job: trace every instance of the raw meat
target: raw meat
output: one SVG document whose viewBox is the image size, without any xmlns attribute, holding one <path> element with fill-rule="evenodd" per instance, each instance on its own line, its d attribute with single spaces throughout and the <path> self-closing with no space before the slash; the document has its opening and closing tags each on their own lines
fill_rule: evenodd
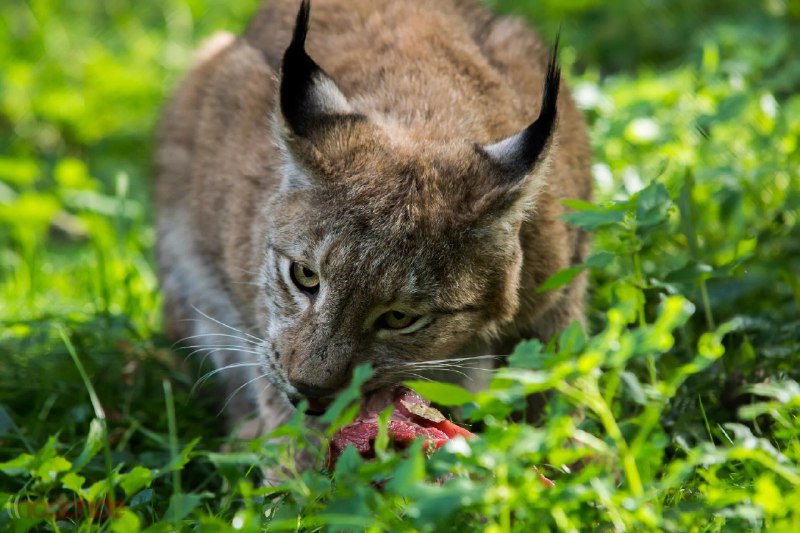
<svg viewBox="0 0 800 533">
<path fill-rule="evenodd" d="M 348 445 L 353 445 L 363 458 L 374 458 L 374 442 L 378 434 L 377 418 L 380 412 L 390 405 L 395 405 L 387 429 L 388 436 L 395 449 L 403 449 L 410 445 L 414 439 L 421 437 L 425 439 L 424 447 L 426 451 L 432 451 L 439 448 L 449 440 L 459 435 L 465 438 L 473 438 L 474 434 L 448 420 L 425 399 L 406 387 L 400 387 L 387 393 L 376 393 L 366 399 L 357 418 L 351 423 L 343 427 L 330 439 L 327 465 L 329 469 L 333 469 L 339 456 Z"/>
</svg>

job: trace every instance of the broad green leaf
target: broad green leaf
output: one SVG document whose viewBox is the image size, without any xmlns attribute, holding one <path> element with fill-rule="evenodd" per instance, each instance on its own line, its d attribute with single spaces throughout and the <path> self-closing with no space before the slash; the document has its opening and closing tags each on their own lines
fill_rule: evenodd
<svg viewBox="0 0 800 533">
<path fill-rule="evenodd" d="M 21 454 L 13 459 L 3 463 L 0 463 L 0 471 L 10 476 L 16 476 L 30 473 L 29 472 L 29 468 L 36 458 L 29 454 Z"/>
<path fill-rule="evenodd" d="M 158 521 L 147 527 L 142 533 L 174 533 L 178 530 L 170 523 L 165 521 Z"/>
<path fill-rule="evenodd" d="M 142 490 L 134 495 L 129 502 L 129 507 L 138 507 L 152 502 L 155 496 L 155 492 L 151 488 L 147 488 Z"/>
<path fill-rule="evenodd" d="M 471 481 L 461 478 L 455 478 L 439 486 L 433 485 L 418 485 L 416 489 L 416 498 L 409 506 L 409 514 L 418 526 L 425 524 L 432 525 L 436 524 L 443 528 L 446 524 L 446 520 L 458 511 L 467 509 L 482 498 L 483 492 L 482 487 L 475 486 Z"/>
<path fill-rule="evenodd" d="M 89 502 L 92 503 L 96 502 L 107 495 L 113 490 L 108 479 L 102 479 L 90 485 L 86 491 L 86 497 Z"/>
<path fill-rule="evenodd" d="M 194 449 L 200 442 L 200 437 L 194 439 L 190 442 L 180 451 L 178 455 L 171 460 L 161 471 L 163 473 L 169 472 L 177 470 L 182 470 L 191 458 L 191 455 Z"/>
<path fill-rule="evenodd" d="M 46 228 L 60 208 L 59 202 L 54 198 L 45 194 L 27 192 L 22 194 L 11 204 L 6 204 L 0 203 L 0 221 L 19 223 L 24 223 L 26 227 L 38 231 L 42 231 Z"/>
<path fill-rule="evenodd" d="M 35 159 L 20 157 L 5 157 L 0 157 L 0 182 L 4 181 L 16 185 L 23 186 L 32 184 L 40 172 L 39 165 Z"/>
<path fill-rule="evenodd" d="M 98 419 L 93 419 L 90 424 L 89 434 L 83 449 L 75 463 L 74 468 L 80 470 L 103 448 L 105 440 L 105 432 L 103 422 Z"/>
<path fill-rule="evenodd" d="M 141 521 L 136 513 L 128 509 L 124 509 L 117 511 L 118 515 L 110 520 L 111 531 L 115 533 L 138 533 L 141 529 Z"/>
<path fill-rule="evenodd" d="M 709 279 L 713 273 L 713 267 L 690 260 L 681 268 L 674 270 L 664 277 L 664 280 L 669 283 L 695 283 L 699 281 Z"/>
<path fill-rule="evenodd" d="M 343 420 L 337 420 L 350 405 L 361 397 L 360 386 L 372 376 L 373 372 L 369 364 L 356 366 L 351 381 L 347 388 L 339 394 L 320 419 L 323 424 L 331 424 L 332 428 L 341 427 Z M 352 418 L 349 419 L 345 424 L 349 422 Z"/>
<path fill-rule="evenodd" d="M 572 281 L 584 270 L 584 266 L 574 266 L 559 271 L 548 278 L 540 285 L 536 288 L 536 292 L 540 293 L 558 289 L 569 284 Z"/>
<path fill-rule="evenodd" d="M 64 158 L 56 165 L 54 173 L 56 181 L 59 185 L 67 189 L 92 189 L 96 187 L 96 183 L 89 176 L 88 170 L 84 162 L 75 158 Z"/>
<path fill-rule="evenodd" d="M 79 495 L 83 496 L 83 491 L 82 487 L 86 480 L 85 477 L 79 475 L 73 472 L 70 472 L 64 476 L 61 480 L 62 486 L 67 489 Z"/>
<path fill-rule="evenodd" d="M 334 479 L 341 479 L 342 477 L 355 474 L 364 461 L 354 446 L 347 446 L 337 459 L 335 467 L 335 475 Z"/>
<path fill-rule="evenodd" d="M 233 529 L 238 533 L 259 533 L 263 531 L 263 514 L 253 509 L 242 509 L 236 513 L 231 522 Z M 226 531 L 230 528 L 224 528 L 221 523 L 219 530 L 212 527 L 206 527 L 205 521 L 211 518 L 203 516 L 201 520 L 202 531 Z"/>
<path fill-rule="evenodd" d="M 624 371 L 619 374 L 626 386 L 632 400 L 638 404 L 642 405 L 646 405 L 647 399 L 640 382 L 634 374 L 628 371 Z"/>
<path fill-rule="evenodd" d="M 617 259 L 617 255 L 611 252 L 605 251 L 599 251 L 588 257 L 584 263 L 585 266 L 596 269 L 602 269 L 606 268 Z"/>
<path fill-rule="evenodd" d="M 354 420 L 360 411 L 360 404 L 356 403 L 351 400 L 352 403 L 343 409 L 335 419 L 328 427 L 328 433 L 332 435 L 334 433 L 340 428 L 345 426 Z"/>
<path fill-rule="evenodd" d="M 523 341 L 516 346 L 513 352 L 508 358 L 509 366 L 521 368 L 539 369 L 543 368 L 544 358 L 548 356 L 544 347 L 540 341 L 536 339 Z"/>
<path fill-rule="evenodd" d="M 375 453 L 377 457 L 381 457 L 387 450 L 389 442 L 388 427 L 391 415 L 394 410 L 394 405 L 390 405 L 382 410 L 377 419 L 378 427 L 378 434 L 375 440 L 374 447 Z"/>
<path fill-rule="evenodd" d="M 33 530 L 37 526 L 45 522 L 45 518 L 36 516 L 37 517 L 25 517 L 15 518 L 13 521 L 13 529 L 10 528 L 6 531 L 14 531 L 14 533 L 24 533 Z"/>
<path fill-rule="evenodd" d="M 186 493 L 180 493 L 178 494 L 173 494 L 170 498 L 168 507 L 164 517 L 168 520 L 174 523 L 184 519 L 198 507 L 204 499 L 214 495 L 207 493 L 200 494 Z"/>
<path fill-rule="evenodd" d="M 594 210 L 584 210 L 566 213 L 561 216 L 561 219 L 572 225 L 591 231 L 600 228 L 620 223 L 624 220 L 627 207 L 625 204 L 613 204 L 609 206 L 600 207 L 596 205 Z"/>
<path fill-rule="evenodd" d="M 577 211 L 597 211 L 602 210 L 602 207 L 594 204 L 590 202 L 584 200 L 574 199 L 565 199 L 560 203 L 565 206 Z"/>
<path fill-rule="evenodd" d="M 768 513 L 777 513 L 784 505 L 781 491 L 776 485 L 770 477 L 766 475 L 761 475 L 755 484 L 756 493 L 753 499 L 756 504 L 760 506 Z"/>
<path fill-rule="evenodd" d="M 34 476 L 43 481 L 54 481 L 60 473 L 69 471 L 72 467 L 71 463 L 63 457 L 59 456 L 55 456 L 44 461 L 33 471 Z"/>
<path fill-rule="evenodd" d="M 129 497 L 136 493 L 145 487 L 149 487 L 151 482 L 158 476 L 151 470 L 141 466 L 136 466 L 129 472 L 119 475 L 116 482 L 122 487 L 127 497 Z"/>
<path fill-rule="evenodd" d="M 4 406 L 0 403 L 0 436 L 10 433 L 14 425 L 13 421 L 10 415 Z"/>
<path fill-rule="evenodd" d="M 559 338 L 559 346 L 561 354 L 579 354 L 584 348 L 586 344 L 586 337 L 583 326 L 577 321 L 573 321 L 564 331 Z"/>
<path fill-rule="evenodd" d="M 457 385 L 452 384 L 418 380 L 416 381 L 406 381 L 404 384 L 427 399 L 438 404 L 448 406 L 459 406 L 474 401 L 474 395 L 467 390 Z"/>
<path fill-rule="evenodd" d="M 756 395 L 772 398 L 783 404 L 790 404 L 793 406 L 800 406 L 800 385 L 795 381 L 787 379 L 779 382 L 769 383 L 758 383 L 746 387 L 746 391 Z"/>
<path fill-rule="evenodd" d="M 425 455 L 423 451 L 424 440 L 417 438 L 409 449 L 405 460 L 403 460 L 393 472 L 392 478 L 387 485 L 387 490 L 393 493 L 403 496 L 413 496 L 416 485 L 424 479 L 425 473 Z"/>
<path fill-rule="evenodd" d="M 636 222 L 639 227 L 649 227 L 660 223 L 666 220 L 668 211 L 672 204 L 668 193 L 663 184 L 653 182 L 648 186 L 636 195 Z"/>
</svg>

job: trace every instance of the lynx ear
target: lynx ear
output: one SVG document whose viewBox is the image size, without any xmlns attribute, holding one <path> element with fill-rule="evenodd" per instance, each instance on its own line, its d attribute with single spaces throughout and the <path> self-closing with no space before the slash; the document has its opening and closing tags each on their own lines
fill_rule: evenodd
<svg viewBox="0 0 800 533">
<path fill-rule="evenodd" d="M 305 43 L 309 24 L 310 0 L 303 0 L 299 9 L 291 43 L 284 53 L 280 85 L 280 111 L 285 122 L 292 132 L 300 136 L 307 136 L 315 125 L 335 117 L 352 113 L 352 110 L 347 100 L 335 83 L 306 52 Z"/>
<path fill-rule="evenodd" d="M 521 182 L 545 160 L 551 144 L 557 117 L 557 101 L 560 84 L 560 69 L 557 64 L 556 57 L 558 49 L 558 36 L 549 61 L 544 87 L 541 107 L 538 118 L 526 128 L 518 133 L 491 145 L 478 146 L 477 150 L 487 156 L 500 170 L 500 174 L 504 179 L 503 185 L 512 186 Z"/>
</svg>

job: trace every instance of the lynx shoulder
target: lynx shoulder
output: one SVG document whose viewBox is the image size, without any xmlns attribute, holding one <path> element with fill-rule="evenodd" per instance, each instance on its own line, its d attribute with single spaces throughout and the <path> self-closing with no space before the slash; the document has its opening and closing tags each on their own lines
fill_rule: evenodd
<svg viewBox="0 0 800 533">
<path fill-rule="evenodd" d="M 554 52 L 518 19 L 494 15 L 470 0 L 315 0 L 311 10 L 308 1 L 269 0 L 241 36 L 220 35 L 207 44 L 163 113 L 156 151 L 158 256 L 167 333 L 206 348 L 221 371 L 233 421 L 253 411 L 262 432 L 281 422 L 303 398 L 317 411 L 348 381 L 355 365 L 369 361 L 376 370 L 366 389 L 376 391 L 423 372 L 476 389 L 482 385 L 474 366 L 492 364 L 523 338 L 548 338 L 582 316 L 586 281 L 582 274 L 560 290 L 537 293 L 536 286 L 559 270 L 582 262 L 587 252 L 587 237 L 560 220 L 563 199 L 589 199 L 591 192 L 586 126 L 561 79 Z M 462 368 L 441 361 L 469 361 Z"/>
</svg>

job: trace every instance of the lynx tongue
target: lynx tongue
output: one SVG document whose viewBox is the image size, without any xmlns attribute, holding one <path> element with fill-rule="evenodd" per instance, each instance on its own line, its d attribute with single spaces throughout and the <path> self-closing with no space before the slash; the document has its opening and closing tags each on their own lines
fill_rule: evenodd
<svg viewBox="0 0 800 533">
<path fill-rule="evenodd" d="M 397 449 L 407 448 L 416 437 L 424 438 L 426 451 L 438 449 L 450 439 L 458 435 L 468 438 L 475 436 L 470 432 L 450 422 L 425 399 L 406 387 L 400 387 L 393 390 L 374 393 L 364 400 L 359 414 L 353 422 L 343 427 L 331 438 L 327 466 L 332 470 L 339 456 L 348 445 L 353 445 L 363 458 L 374 458 L 374 442 L 378 434 L 377 418 L 381 411 L 392 404 L 395 408 L 388 423 L 388 435 L 393 446 Z"/>
</svg>

